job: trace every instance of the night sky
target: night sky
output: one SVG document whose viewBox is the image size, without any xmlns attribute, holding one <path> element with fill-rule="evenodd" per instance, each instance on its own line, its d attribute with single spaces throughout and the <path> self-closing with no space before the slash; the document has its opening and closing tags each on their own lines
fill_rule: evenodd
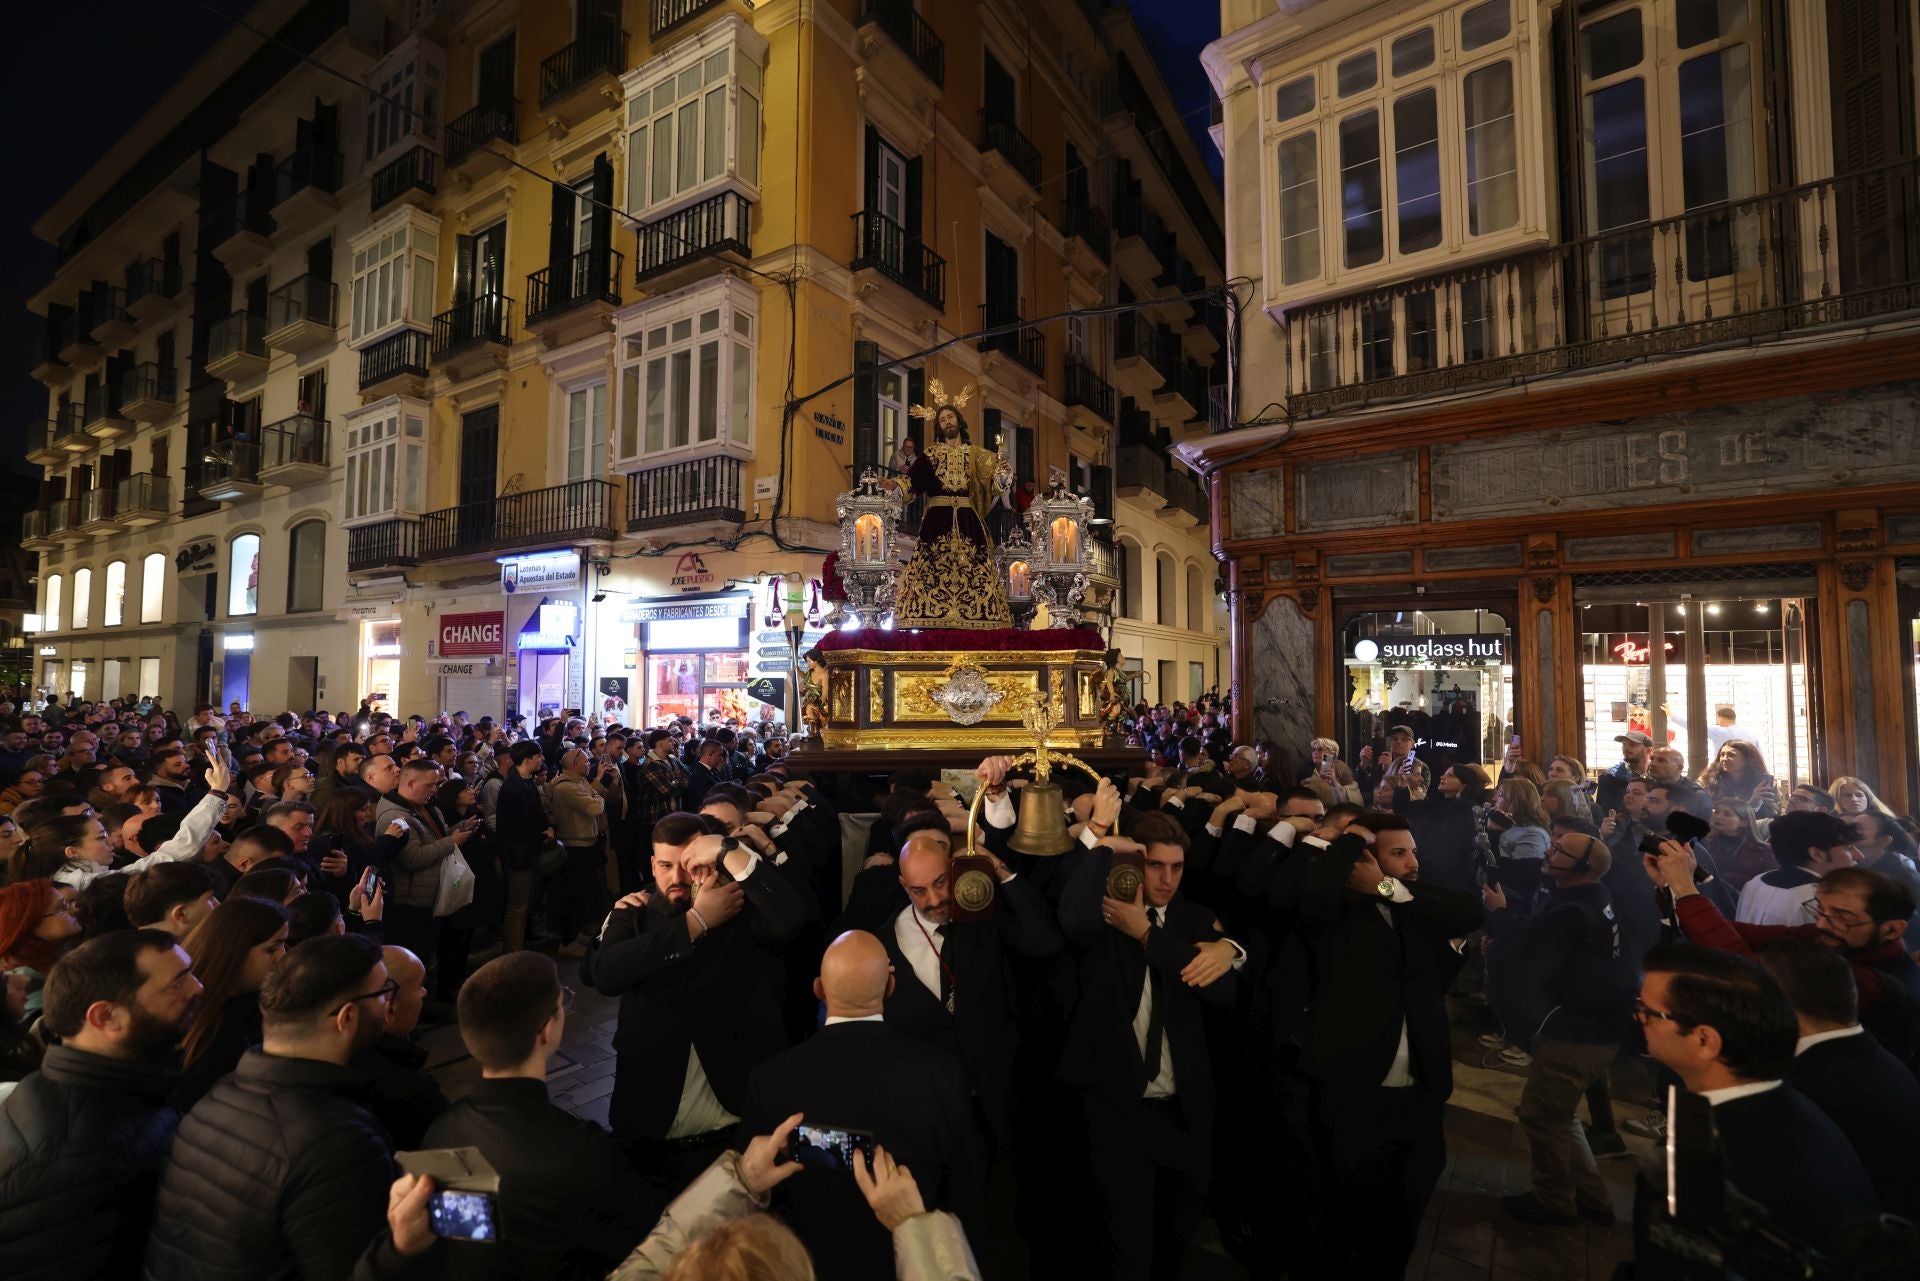
<svg viewBox="0 0 1920 1281">
<path fill-rule="evenodd" d="M 4 82 L 10 88 L 15 122 L 10 139 L 14 196 L 8 201 L 0 234 L 0 259 L 5 262 L 6 295 L 0 304 L 0 464 L 33 475 L 23 460 L 26 428 L 46 414 L 45 390 L 27 374 L 43 321 L 26 310 L 27 300 L 50 280 L 54 265 L 53 248 L 32 235 L 31 224 L 229 28 L 229 24 L 190 0 L 108 0 L 104 3 L 29 4 L 16 6 L 4 56 Z M 1148 45 L 1161 53 L 1162 69 L 1175 104 L 1217 178 L 1220 162 L 1206 134 L 1207 80 L 1197 60 L 1200 49 L 1218 34 L 1218 7 L 1195 0 L 1133 0 L 1131 7 Z M 237 15 L 246 12 L 247 0 L 214 0 L 215 5 Z"/>
</svg>

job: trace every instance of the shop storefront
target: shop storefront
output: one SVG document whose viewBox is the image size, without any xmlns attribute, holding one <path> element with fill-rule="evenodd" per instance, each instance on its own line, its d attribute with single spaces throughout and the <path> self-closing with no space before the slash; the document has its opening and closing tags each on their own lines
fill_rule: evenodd
<svg viewBox="0 0 1920 1281">
<path fill-rule="evenodd" d="M 435 660 L 430 664 L 430 672 L 438 684 L 439 710 L 447 714 L 466 712 L 472 721 L 484 716 L 500 717 L 506 706 L 505 609 L 443 613 L 436 618 Z"/>
<path fill-rule="evenodd" d="M 361 664 L 359 696 L 371 700 L 371 710 L 401 715 L 402 622 L 397 618 L 368 619 L 361 623 Z"/>
<path fill-rule="evenodd" d="M 228 632 L 220 636 L 219 670 L 213 686 L 217 692 L 213 701 L 222 706 L 238 703 L 243 709 L 251 709 L 252 673 L 255 636 L 250 632 Z"/>
<path fill-rule="evenodd" d="M 1414 731 L 1416 755 L 1437 773 L 1460 762 L 1495 766 L 1507 750 L 1507 711 L 1513 704 L 1513 669 L 1507 658 L 1511 632 L 1504 616 L 1489 609 L 1407 609 L 1355 611 L 1344 623 L 1344 667 L 1349 688 L 1345 729 L 1341 739 L 1344 760 L 1355 761 L 1363 744 L 1382 750 L 1388 729 L 1403 723 Z"/>
<path fill-rule="evenodd" d="M 534 722 L 586 709 L 585 679 L 588 668 L 586 616 L 589 605 L 584 592 L 585 574 L 578 549 L 559 549 L 502 558 L 500 586 L 505 599 L 505 624 L 512 638 L 511 675 L 501 703 Z"/>
</svg>

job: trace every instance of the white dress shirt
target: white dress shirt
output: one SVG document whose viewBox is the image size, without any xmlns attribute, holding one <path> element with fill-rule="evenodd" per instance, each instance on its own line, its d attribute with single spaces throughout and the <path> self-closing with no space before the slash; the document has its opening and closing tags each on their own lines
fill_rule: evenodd
<svg viewBox="0 0 1920 1281">
<path fill-rule="evenodd" d="M 704 1134 L 737 1125 L 739 1118 L 728 1111 L 713 1092 L 696 1050 L 690 1045 L 682 1093 L 673 1122 L 664 1138 L 675 1139 Z"/>
<path fill-rule="evenodd" d="M 1148 1047 L 1148 1036 L 1152 1015 L 1153 990 L 1151 980 L 1151 962 L 1148 962 L 1149 972 L 1143 975 L 1140 1000 L 1132 1024 L 1138 1048 L 1145 1063 Z M 1142 1097 L 1151 1099 L 1172 1097 L 1176 1088 L 1170 1041 L 1165 1035 L 1164 1020 L 1159 1072 L 1146 1086 Z M 1164 924 L 1164 908 L 1149 906 L 1146 910 L 1151 926 L 1158 928 Z"/>
<path fill-rule="evenodd" d="M 1849 1027 L 1841 1028 L 1800 1037 L 1796 1040 L 1795 1057 L 1804 1054 L 1809 1048 L 1824 1042 L 1864 1034 L 1864 1026 L 1856 1024 Z"/>
<path fill-rule="evenodd" d="M 1700 1092 L 1702 1097 L 1715 1107 L 1733 1100 L 1774 1090 L 1783 1084 L 1782 1079 L 1766 1080 Z"/>
<path fill-rule="evenodd" d="M 914 975 L 925 988 L 938 999 L 942 992 L 940 952 L 943 942 L 938 925 L 919 913 L 917 907 L 910 905 L 898 914 L 894 923 L 895 940 Z"/>
<path fill-rule="evenodd" d="M 1395 1056 L 1381 1084 L 1384 1088 L 1401 1088 L 1413 1086 L 1415 1082 L 1411 1069 L 1409 1033 L 1406 1020 L 1403 1013 Z M 1387 878 L 1393 885 L 1392 903 L 1403 903 L 1412 901 L 1413 896 L 1403 883 L 1395 878 Z M 1396 928 L 1386 900 L 1376 905 L 1376 909 L 1391 928 Z"/>
<path fill-rule="evenodd" d="M 866 1016 L 828 1016 L 824 1021 L 824 1026 L 832 1026 L 837 1024 L 855 1022 L 884 1022 L 884 1015 L 877 1013 Z"/>
</svg>

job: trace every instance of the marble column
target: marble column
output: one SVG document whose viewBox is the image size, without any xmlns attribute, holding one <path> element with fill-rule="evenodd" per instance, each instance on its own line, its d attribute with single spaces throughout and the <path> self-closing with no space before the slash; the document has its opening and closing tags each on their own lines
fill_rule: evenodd
<svg viewBox="0 0 1920 1281">
<path fill-rule="evenodd" d="M 1315 736 L 1316 674 L 1314 624 L 1292 599 L 1277 597 L 1251 625 L 1248 661 L 1252 723 L 1256 740 L 1272 740 L 1292 762 L 1304 761 L 1310 739 Z"/>
</svg>

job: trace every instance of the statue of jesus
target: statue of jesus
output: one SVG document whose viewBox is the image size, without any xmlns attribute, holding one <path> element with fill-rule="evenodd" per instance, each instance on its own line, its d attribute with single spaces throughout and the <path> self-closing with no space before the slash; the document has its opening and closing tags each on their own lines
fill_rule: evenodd
<svg viewBox="0 0 1920 1281">
<path fill-rule="evenodd" d="M 926 502 L 916 549 L 904 571 L 893 608 L 896 628 L 986 629 L 1011 627 L 1011 615 L 990 536 L 983 520 L 992 493 L 1007 491 L 1012 469 L 1006 458 L 970 443 L 961 410 L 971 395 L 971 388 L 949 398 L 934 379 L 929 383 L 930 405 L 912 407 L 913 416 L 932 421 L 935 442 L 913 460 L 901 484 Z"/>
</svg>

